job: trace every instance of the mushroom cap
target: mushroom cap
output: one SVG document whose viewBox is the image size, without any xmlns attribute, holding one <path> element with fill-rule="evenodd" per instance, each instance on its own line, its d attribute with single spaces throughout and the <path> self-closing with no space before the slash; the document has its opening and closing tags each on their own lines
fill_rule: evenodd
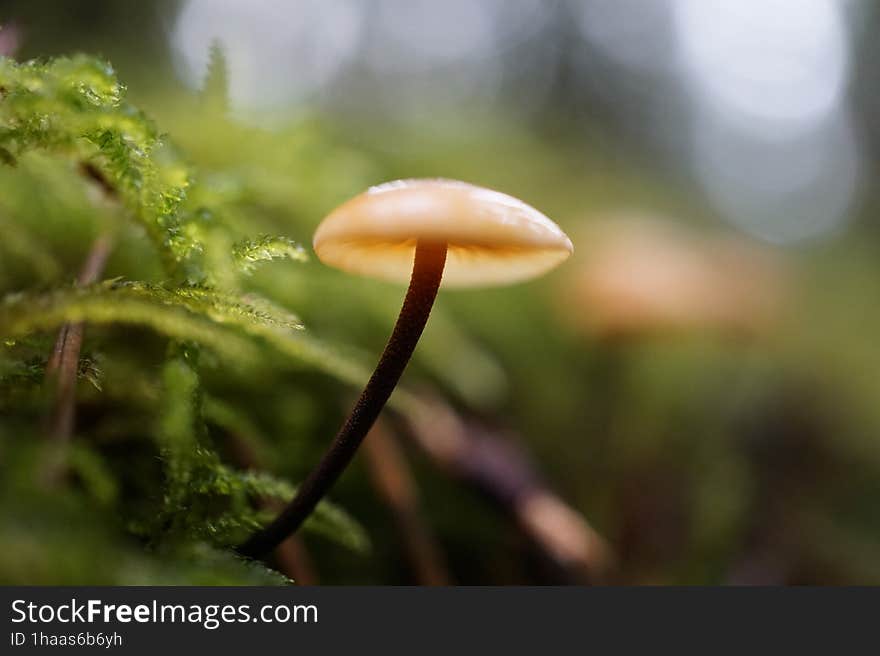
<svg viewBox="0 0 880 656">
<path fill-rule="evenodd" d="M 721 233 L 705 233 L 661 217 L 628 213 L 615 215 L 596 222 L 583 233 L 582 241 L 588 245 L 584 258 L 572 270 L 572 275 L 561 296 L 565 314 L 591 334 L 609 337 L 637 337 L 660 334 L 695 333 L 730 335 L 755 335 L 765 332 L 782 318 L 789 293 L 785 264 L 780 255 L 748 241 Z"/>
<path fill-rule="evenodd" d="M 314 236 L 313 245 L 318 258 L 324 263 L 348 272 L 404 283 L 408 281 L 412 272 L 416 242 L 420 240 L 447 244 L 447 258 L 443 278 L 443 285 L 462 287 L 506 284 L 533 278 L 551 269 L 569 257 L 573 250 L 572 242 L 553 221 L 523 202 L 505 194 L 459 181 L 440 179 L 416 179 L 391 182 L 374 187 L 341 205 L 322 221 Z"/>
</svg>

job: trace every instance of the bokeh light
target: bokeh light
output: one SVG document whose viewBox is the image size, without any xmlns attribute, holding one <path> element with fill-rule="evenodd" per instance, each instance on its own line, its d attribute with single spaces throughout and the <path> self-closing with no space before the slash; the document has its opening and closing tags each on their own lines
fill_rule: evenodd
<svg viewBox="0 0 880 656">
<path fill-rule="evenodd" d="M 792 242 L 825 234 L 843 225 L 856 198 L 861 158 L 845 102 L 845 90 L 849 75 L 849 37 L 846 27 L 843 4 L 829 0 L 776 0 L 732 3 L 721 0 L 677 0 L 673 6 L 680 64 L 684 83 L 693 102 L 691 126 L 692 170 L 713 206 L 730 222 L 754 235 L 778 243 Z"/>
<path fill-rule="evenodd" d="M 695 173 L 710 201 L 725 218 L 751 234 L 775 243 L 788 243 L 825 234 L 841 227 L 851 216 L 849 211 L 856 200 L 860 175 L 860 157 L 852 126 L 842 115 L 796 137 L 777 140 L 764 140 L 731 128 L 729 124 L 706 116 L 694 124 L 693 165 Z"/>
<path fill-rule="evenodd" d="M 848 44 L 841 3 L 830 0 L 752 0 L 733 2 L 722 0 L 677 0 L 674 5 L 674 16 L 683 68 L 689 89 L 697 99 L 744 129 L 792 132 L 810 129 L 836 111 L 841 102 L 849 68 Z"/>
<path fill-rule="evenodd" d="M 619 66 L 633 71 L 654 72 L 666 70 L 672 65 L 669 56 L 673 43 L 670 10 L 671 0 L 658 0 L 647 3 L 641 0 L 573 0 L 570 5 L 576 27 L 580 35 L 594 46 L 596 50 Z"/>
</svg>

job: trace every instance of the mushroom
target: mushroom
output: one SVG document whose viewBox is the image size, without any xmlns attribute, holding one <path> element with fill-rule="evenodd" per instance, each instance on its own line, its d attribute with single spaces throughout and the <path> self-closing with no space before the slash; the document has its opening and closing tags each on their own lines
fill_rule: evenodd
<svg viewBox="0 0 880 656">
<path fill-rule="evenodd" d="M 447 287 L 499 285 L 531 279 L 557 266 L 573 252 L 572 243 L 554 222 L 527 204 L 505 194 L 457 181 L 441 179 L 419 179 L 390 182 L 373 188 L 343 204 L 324 219 L 315 233 L 313 245 L 318 258 L 324 263 L 348 272 L 409 284 L 401 312 L 377 366 L 355 406 L 316 468 L 307 477 L 290 503 L 274 521 L 252 536 L 238 551 L 249 557 L 263 556 L 299 527 L 346 467 L 392 393 L 407 364 L 425 326 L 442 280 Z"/>
<path fill-rule="evenodd" d="M 623 215 L 597 223 L 583 240 L 589 245 L 587 256 L 574 269 L 572 279 L 562 292 L 561 304 L 566 315 L 592 335 L 603 337 L 633 337 L 657 334 L 706 332 L 727 335 L 754 335 L 767 331 L 782 314 L 786 296 L 786 275 L 781 257 L 739 238 L 700 233 L 667 219 Z"/>
</svg>

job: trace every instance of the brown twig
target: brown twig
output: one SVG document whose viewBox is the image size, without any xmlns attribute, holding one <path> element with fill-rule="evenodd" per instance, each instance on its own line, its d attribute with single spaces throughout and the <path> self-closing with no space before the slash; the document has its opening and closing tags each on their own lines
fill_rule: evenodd
<svg viewBox="0 0 880 656">
<path fill-rule="evenodd" d="M 75 421 L 76 386 L 80 355 L 84 336 L 84 323 L 64 323 L 59 330 L 52 353 L 46 365 L 45 378 L 54 391 L 54 400 L 46 431 L 50 440 L 56 447 L 51 454 L 43 475 L 47 484 L 52 485 L 56 483 L 63 477 L 65 469 L 63 462 L 65 449 L 73 432 Z M 90 285 L 97 281 L 103 271 L 112 246 L 112 239 L 107 235 L 101 235 L 95 239 L 76 282 L 80 286 Z"/>
<path fill-rule="evenodd" d="M 449 585 L 451 581 L 442 551 L 421 516 L 417 488 L 406 462 L 406 458 L 386 423 L 380 419 L 373 427 L 362 446 L 370 478 L 376 491 L 392 511 L 416 579 L 420 584 L 436 586 Z"/>
<path fill-rule="evenodd" d="M 583 516 L 566 504 L 541 481 L 525 454 L 514 446 L 514 442 L 471 422 L 467 422 L 441 400 L 423 398 L 415 410 L 406 417 L 412 438 L 433 461 L 456 477 L 474 486 L 496 502 L 505 510 L 542 553 L 561 569 L 566 579 L 573 583 L 598 582 L 604 580 L 613 563 L 612 551 L 604 539 L 594 530 Z"/>
<path fill-rule="evenodd" d="M 75 393 L 78 367 L 84 332 L 83 322 L 64 324 L 59 330 L 53 351 L 46 368 L 46 378 L 55 386 L 55 401 L 49 425 L 49 437 L 55 441 L 66 442 L 72 433 L 75 416 Z M 78 286 L 85 286 L 95 283 L 102 273 L 111 249 L 111 239 L 103 234 L 94 241 L 77 281 Z"/>
<path fill-rule="evenodd" d="M 84 334 L 84 323 L 64 323 L 59 330 L 51 355 L 46 365 L 45 378 L 54 395 L 53 407 L 47 422 L 46 432 L 50 440 L 57 447 L 51 456 L 44 475 L 48 484 L 55 484 L 64 474 L 63 456 L 75 426 L 75 407 L 76 387 L 80 356 Z M 79 286 L 95 284 L 102 274 L 114 242 L 108 233 L 102 233 L 94 241 L 75 283 Z M 79 164 L 79 174 L 98 187 L 102 202 L 116 202 L 117 191 L 95 164 L 85 161 Z"/>
<path fill-rule="evenodd" d="M 300 537 L 295 534 L 290 536 L 277 547 L 272 558 L 277 569 L 298 585 L 304 586 L 317 585 L 319 581 L 316 569 L 308 549 Z M 281 504 L 274 504 L 272 508 L 276 512 L 281 509 Z"/>
<path fill-rule="evenodd" d="M 14 22 L 5 22 L 0 30 L 0 56 L 11 57 L 15 56 L 23 42 L 23 33 L 19 25 Z"/>
</svg>

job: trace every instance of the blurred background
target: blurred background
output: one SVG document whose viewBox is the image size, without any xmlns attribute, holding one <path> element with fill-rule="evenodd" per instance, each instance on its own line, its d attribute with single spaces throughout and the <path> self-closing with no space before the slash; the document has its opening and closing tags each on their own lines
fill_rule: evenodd
<svg viewBox="0 0 880 656">
<path fill-rule="evenodd" d="M 331 496 L 364 525 L 372 550 L 357 555 L 309 535 L 291 557 L 304 579 L 330 583 L 722 583 L 727 584 L 880 583 L 880 255 L 875 178 L 880 152 L 879 10 L 871 1 L 843 0 L 228 0 L 47 2 L 4 0 L 0 5 L 0 50 L 21 60 L 83 51 L 111 61 L 129 96 L 258 232 L 280 233 L 308 246 L 315 226 L 335 205 L 372 184 L 401 177 L 449 176 L 519 196 L 554 219 L 575 242 L 575 257 L 541 280 L 512 288 L 443 292 L 404 385 L 426 401 L 425 421 L 390 420 Z M 279 263 L 255 272 L 251 286 L 299 315 L 309 330 L 372 361 L 383 347 L 403 290 L 327 270 L 313 258 L 309 263 Z M 215 376 L 213 392 L 244 412 L 263 437 L 273 469 L 297 481 L 342 420 L 355 390 L 312 373 L 287 373 L 266 389 Z M 228 88 L 221 119 L 206 109 L 203 89 L 212 52 L 224 57 Z M 89 581 L 93 564 L 83 555 L 80 571 L 35 567 L 22 582 Z M 83 244 L 47 280 L 72 276 L 90 238 L 71 229 L 46 243 Z M 98 434 L 129 409 L 120 400 L 112 413 L 86 394 L 86 421 Z M 123 246 L 106 275 L 130 275 L 133 250 Z M 3 577 L 17 580 L 8 562 Z"/>
</svg>

